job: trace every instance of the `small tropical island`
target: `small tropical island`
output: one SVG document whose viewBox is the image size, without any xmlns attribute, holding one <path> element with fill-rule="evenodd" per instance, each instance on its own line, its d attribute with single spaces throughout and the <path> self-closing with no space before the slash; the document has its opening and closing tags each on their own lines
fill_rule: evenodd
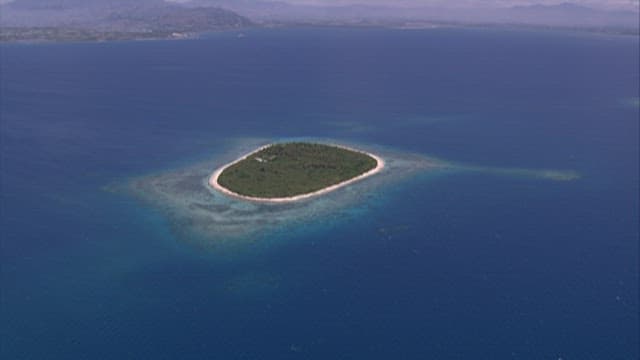
<svg viewBox="0 0 640 360">
<path fill-rule="evenodd" d="M 262 147 L 216 170 L 209 178 L 209 185 L 225 194 L 247 200 L 269 202 L 285 202 L 301 200 L 329 192 L 379 172 L 384 168 L 384 161 L 376 155 L 344 146 L 302 142 L 272 144 Z"/>
</svg>

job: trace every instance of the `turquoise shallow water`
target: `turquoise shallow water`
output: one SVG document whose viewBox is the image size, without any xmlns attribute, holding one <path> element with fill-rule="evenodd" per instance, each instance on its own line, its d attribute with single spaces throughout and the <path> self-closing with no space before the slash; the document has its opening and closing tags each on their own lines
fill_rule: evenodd
<svg viewBox="0 0 640 360">
<path fill-rule="evenodd" d="M 472 30 L 293 29 L 250 32 L 241 40 L 230 32 L 192 41 L 79 44 L 3 45 L 0 108 L 2 121 L 1 282 L 0 354 L 7 359 L 129 358 L 236 359 L 369 359 L 373 358 L 442 359 L 634 359 L 638 357 L 638 106 L 638 56 L 638 38 L 544 32 Z M 232 257 L 204 248 L 179 230 L 189 227 L 163 210 L 112 188 L 150 174 L 166 173 L 232 155 L 237 144 L 301 137 L 338 139 L 485 167 L 574 170 L 582 176 L 575 181 L 557 181 L 485 171 L 440 174 L 417 173 L 342 206 L 336 211 L 255 235 Z"/>
</svg>

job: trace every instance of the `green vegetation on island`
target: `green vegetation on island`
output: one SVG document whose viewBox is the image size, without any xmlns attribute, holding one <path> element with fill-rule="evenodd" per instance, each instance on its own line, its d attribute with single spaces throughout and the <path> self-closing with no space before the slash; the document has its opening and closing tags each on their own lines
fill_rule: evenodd
<svg viewBox="0 0 640 360">
<path fill-rule="evenodd" d="M 335 146 L 321 144 L 296 142 L 272 145 L 258 151 L 224 169 L 217 179 L 219 185 L 239 195 L 269 199 L 273 198 L 284 198 L 311 193 L 350 180 L 375 168 L 378 164 L 376 159 L 365 153 Z"/>
</svg>

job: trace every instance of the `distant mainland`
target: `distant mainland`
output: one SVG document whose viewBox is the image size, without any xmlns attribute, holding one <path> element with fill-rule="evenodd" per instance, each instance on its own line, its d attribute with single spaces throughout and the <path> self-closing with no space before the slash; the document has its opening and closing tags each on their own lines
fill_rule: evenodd
<svg viewBox="0 0 640 360">
<path fill-rule="evenodd" d="M 266 145 L 216 170 L 209 178 L 209 185 L 227 195 L 251 201 L 270 202 L 291 202 L 305 199 L 327 193 L 380 172 L 384 167 L 384 160 L 376 155 L 344 146 L 302 142 L 292 142 Z"/>
<path fill-rule="evenodd" d="M 501 7 L 439 7 L 417 6 L 413 7 L 395 6 L 391 0 L 385 5 L 347 5 L 297 4 L 285 1 L 265 0 L 248 1 L 228 0 L 60 0 L 0 0 L 0 42 L 99 41 L 169 39 L 191 39 L 207 33 L 221 31 L 243 31 L 250 28 L 270 28 L 311 26 L 316 27 L 348 27 L 408 29 L 428 29 L 444 27 L 481 28 L 517 28 L 562 30 L 631 35 L 639 35 L 637 2 L 621 8 L 612 7 L 605 9 L 595 8 L 569 3 L 562 4 Z"/>
</svg>

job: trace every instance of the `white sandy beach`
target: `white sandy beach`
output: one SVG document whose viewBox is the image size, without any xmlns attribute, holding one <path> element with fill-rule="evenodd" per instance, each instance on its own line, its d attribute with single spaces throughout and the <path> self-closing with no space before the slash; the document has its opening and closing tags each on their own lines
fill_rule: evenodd
<svg viewBox="0 0 640 360">
<path fill-rule="evenodd" d="M 363 151 L 340 145 L 331 144 L 326 145 L 334 146 L 348 150 L 365 154 L 375 159 L 377 163 L 376 167 L 358 176 L 334 185 L 310 193 L 302 194 L 290 197 L 276 198 L 263 198 L 247 196 L 236 193 L 222 186 L 218 183 L 218 179 L 224 170 L 233 165 L 249 157 L 258 152 L 275 144 L 268 144 L 257 149 L 243 156 L 238 159 L 219 168 L 210 176 L 208 182 L 211 187 L 227 195 L 241 199 L 250 201 L 268 203 L 282 203 L 298 201 L 325 194 L 366 178 L 382 171 L 385 166 L 384 160 L 379 156 Z"/>
</svg>

